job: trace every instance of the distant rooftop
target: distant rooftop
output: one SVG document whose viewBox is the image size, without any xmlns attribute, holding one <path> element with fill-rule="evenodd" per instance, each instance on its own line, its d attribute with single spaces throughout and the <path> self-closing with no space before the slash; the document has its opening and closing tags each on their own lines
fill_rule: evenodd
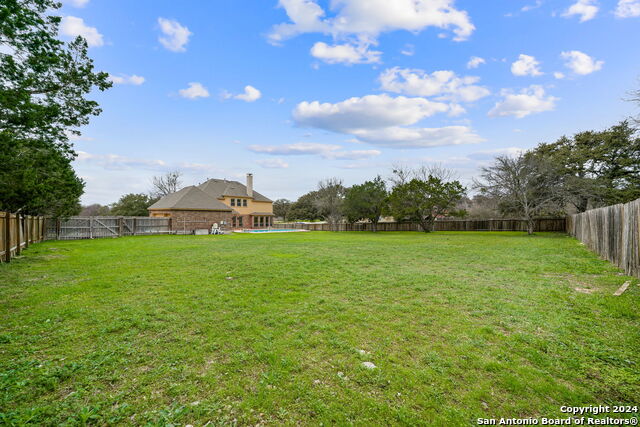
<svg viewBox="0 0 640 427">
<path fill-rule="evenodd" d="M 206 193 L 196 186 L 188 186 L 174 193 L 169 194 L 163 197 L 148 208 L 152 210 L 169 209 L 207 210 L 224 211 L 234 211 L 231 208 L 210 195 Z"/>
<path fill-rule="evenodd" d="M 247 193 L 247 187 L 243 184 L 237 181 L 232 181 L 221 179 L 211 179 L 197 186 L 202 190 L 211 196 L 217 198 L 221 198 L 224 196 L 239 197 L 243 197 L 247 198 L 250 197 Z M 269 202 L 273 201 L 254 190 L 252 198 L 256 201 Z"/>
</svg>

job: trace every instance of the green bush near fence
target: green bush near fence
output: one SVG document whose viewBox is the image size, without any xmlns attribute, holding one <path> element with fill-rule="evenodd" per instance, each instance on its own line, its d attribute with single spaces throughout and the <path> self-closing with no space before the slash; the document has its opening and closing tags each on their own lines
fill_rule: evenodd
<svg viewBox="0 0 640 427">
<path fill-rule="evenodd" d="M 0 425 L 85 425 L 178 425 L 337 424 L 472 425 L 477 418 L 559 416 L 561 405 L 640 404 L 640 290 L 635 281 L 620 298 L 611 295 L 628 278 L 564 234 L 484 233 L 308 233 L 214 236 L 157 236 L 75 241 L 51 241 L 34 245 L 8 265 L 0 265 Z"/>
</svg>

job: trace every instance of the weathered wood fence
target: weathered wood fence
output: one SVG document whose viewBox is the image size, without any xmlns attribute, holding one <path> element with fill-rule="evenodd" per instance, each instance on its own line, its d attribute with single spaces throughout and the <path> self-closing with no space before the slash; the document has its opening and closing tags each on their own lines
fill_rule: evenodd
<svg viewBox="0 0 640 427">
<path fill-rule="evenodd" d="M 628 274 L 640 277 L 640 199 L 631 202 L 595 209 L 578 214 L 570 215 L 567 219 L 567 232 L 582 242 L 589 248 L 622 269 Z"/>
<path fill-rule="evenodd" d="M 485 220 L 439 220 L 434 223 L 434 231 L 527 231 L 527 221 L 518 219 L 487 219 Z M 534 230 L 541 232 L 547 231 L 552 232 L 566 232 L 566 218 L 541 218 L 535 220 Z M 333 231 L 330 224 L 326 223 L 276 223 L 271 228 L 278 228 L 303 229 L 315 231 Z M 418 223 L 411 223 L 386 222 L 384 223 L 378 223 L 377 231 L 422 231 Z M 372 223 L 343 223 L 338 225 L 337 231 L 372 231 Z"/>
<path fill-rule="evenodd" d="M 139 217 L 126 217 L 104 216 L 82 217 L 77 216 L 64 220 L 46 219 L 45 239 L 66 240 L 87 239 L 113 237 L 117 237 L 138 235 L 167 234 L 171 232 L 171 218 Z"/>
<path fill-rule="evenodd" d="M 35 216 L 15 214 L 8 212 L 2 212 L 0 220 L 0 259 L 5 262 L 10 262 L 11 258 L 20 255 L 22 250 L 27 248 L 30 244 L 39 242 L 44 239 L 44 228 L 45 218 L 41 216 Z"/>
</svg>

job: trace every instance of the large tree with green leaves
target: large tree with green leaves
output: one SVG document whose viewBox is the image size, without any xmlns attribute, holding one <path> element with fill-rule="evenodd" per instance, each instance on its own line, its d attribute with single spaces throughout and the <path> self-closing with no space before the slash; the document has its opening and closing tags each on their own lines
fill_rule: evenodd
<svg viewBox="0 0 640 427">
<path fill-rule="evenodd" d="M 158 200 L 151 197 L 145 194 L 137 194 L 131 193 L 123 196 L 116 202 L 112 204 L 109 214 L 116 216 L 148 216 L 148 207 Z"/>
<path fill-rule="evenodd" d="M 423 179 L 415 178 L 395 186 L 390 194 L 387 212 L 399 221 L 406 220 L 418 223 L 424 232 L 431 232 L 436 219 L 447 214 L 456 209 L 456 205 L 466 194 L 466 188 L 457 180 L 447 182 L 440 178 L 430 175 Z"/>
<path fill-rule="evenodd" d="M 292 204 L 287 215 L 289 220 L 309 220 L 311 221 L 323 218 L 315 203 L 318 195 L 316 191 L 311 191 L 299 197 L 297 201 Z"/>
<path fill-rule="evenodd" d="M 96 102 L 85 97 L 95 88 L 105 90 L 111 86 L 106 73 L 94 71 L 93 61 L 87 56 L 88 44 L 81 36 L 68 43 L 58 40 L 58 28 L 61 18 L 54 13 L 62 5 L 52 0 L 3 0 L 0 4 L 0 44 L 3 48 L 0 58 L 0 183 L 0 209 L 59 216 L 77 213 L 84 184 L 76 175 L 71 164 L 76 155 L 69 140 L 69 135 L 79 135 L 78 128 L 87 124 L 91 115 L 98 115 L 101 111 Z"/>
<path fill-rule="evenodd" d="M 587 131 L 578 133 L 571 137 L 564 136 L 553 143 L 541 144 L 533 150 L 532 154 L 553 165 L 563 178 L 563 190 L 567 201 L 579 212 L 595 207 L 627 202 L 640 198 L 640 136 L 637 129 L 630 125 L 628 121 L 623 121 L 618 124 L 602 131 Z"/>
<path fill-rule="evenodd" d="M 344 214 L 350 222 L 353 222 L 365 219 L 372 223 L 372 231 L 377 231 L 377 225 L 386 205 L 388 194 L 384 180 L 378 175 L 374 180 L 365 182 L 359 185 L 355 185 L 347 189 L 344 200 L 344 204 L 343 208 Z"/>
<path fill-rule="evenodd" d="M 273 212 L 276 217 L 281 218 L 285 221 L 291 218 L 289 214 L 294 203 L 287 199 L 282 198 L 277 200 L 273 204 Z"/>
</svg>

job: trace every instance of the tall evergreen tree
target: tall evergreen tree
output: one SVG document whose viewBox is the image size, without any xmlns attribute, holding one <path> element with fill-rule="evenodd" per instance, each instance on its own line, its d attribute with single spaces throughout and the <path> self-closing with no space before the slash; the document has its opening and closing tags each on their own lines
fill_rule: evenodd
<svg viewBox="0 0 640 427">
<path fill-rule="evenodd" d="M 106 73 L 94 71 L 93 61 L 87 56 L 88 44 L 81 36 L 68 43 L 60 41 L 57 36 L 61 18 L 53 13 L 62 5 L 52 0 L 3 0 L 0 4 L 0 44 L 5 49 L 0 55 L 0 165 L 0 209 L 58 216 L 71 215 L 79 210 L 79 198 L 83 191 L 84 183 L 75 173 L 71 165 L 76 156 L 68 135 L 80 135 L 78 128 L 88 123 L 91 115 L 98 115 L 101 111 L 96 102 L 85 98 L 94 88 L 105 90 L 111 86 Z"/>
</svg>

